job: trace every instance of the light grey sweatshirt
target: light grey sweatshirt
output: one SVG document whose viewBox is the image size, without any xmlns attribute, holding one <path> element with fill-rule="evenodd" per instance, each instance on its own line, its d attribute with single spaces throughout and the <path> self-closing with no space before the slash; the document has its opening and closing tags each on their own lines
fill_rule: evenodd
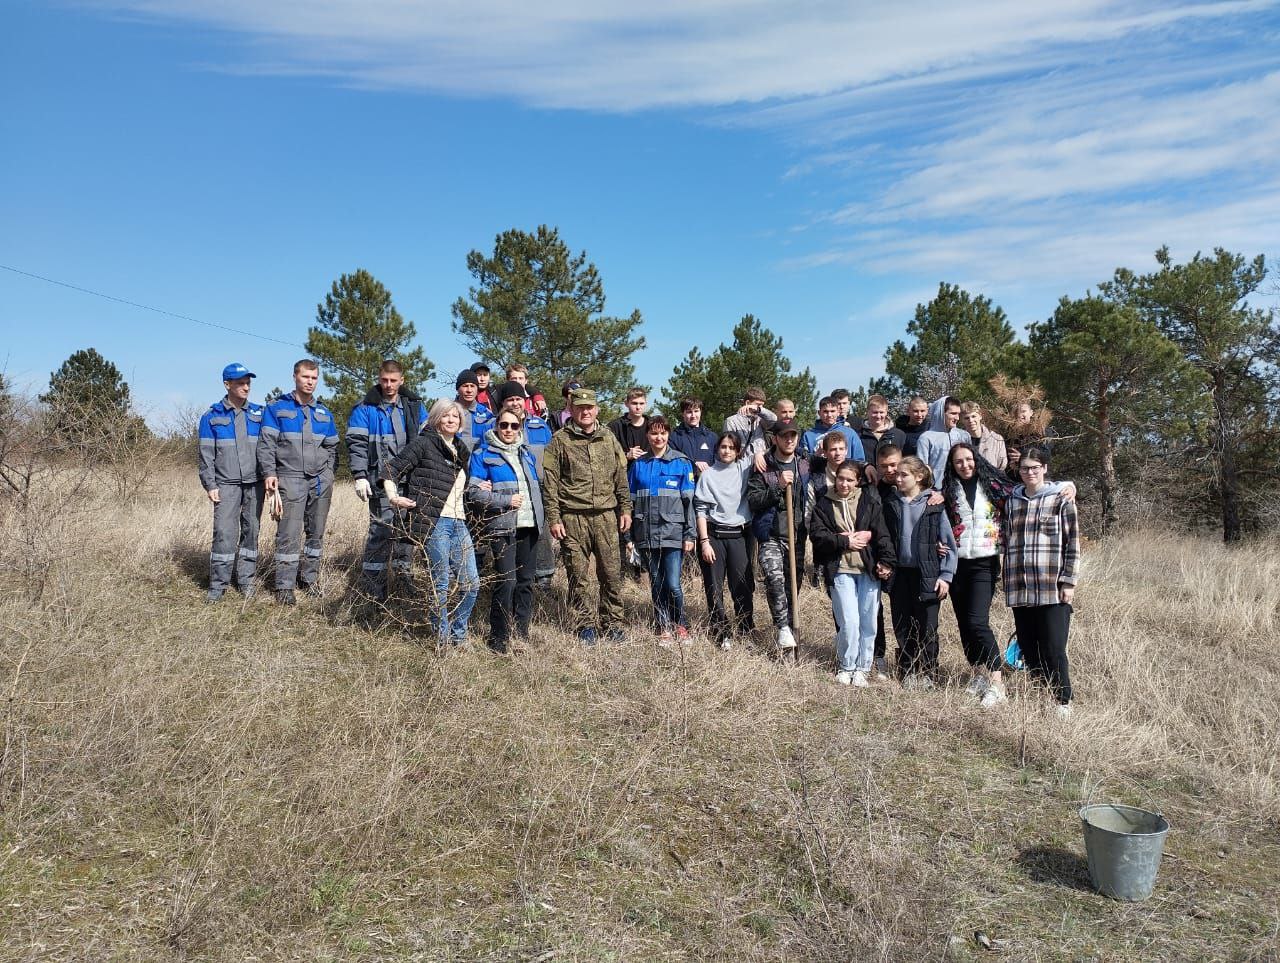
<svg viewBox="0 0 1280 963">
<path fill-rule="evenodd" d="M 752 470 L 752 463 L 747 457 L 728 464 L 718 460 L 699 476 L 695 489 L 694 498 L 694 513 L 720 525 L 733 526 L 749 524 L 751 516 L 746 497 L 747 480 Z"/>
</svg>

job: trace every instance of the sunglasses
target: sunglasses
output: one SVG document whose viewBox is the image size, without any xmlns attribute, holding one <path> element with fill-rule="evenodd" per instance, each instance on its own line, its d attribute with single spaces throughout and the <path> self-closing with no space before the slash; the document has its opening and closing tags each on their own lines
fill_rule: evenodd
<svg viewBox="0 0 1280 963">
<path fill-rule="evenodd" d="M 520 422 L 505 421 L 501 421 L 496 425 L 500 429 L 520 429 Z"/>
</svg>

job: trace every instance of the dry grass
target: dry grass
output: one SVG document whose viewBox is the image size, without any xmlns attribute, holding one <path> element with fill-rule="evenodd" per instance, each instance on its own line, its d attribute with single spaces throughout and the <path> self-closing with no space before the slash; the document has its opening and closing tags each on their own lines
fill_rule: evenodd
<svg viewBox="0 0 1280 963">
<path fill-rule="evenodd" d="M 787 670 L 757 651 L 659 650 L 645 643 L 583 651 L 553 626 L 564 622 L 558 598 L 547 599 L 531 656 L 518 662 L 477 650 L 443 658 L 395 625 L 346 608 L 342 595 L 362 540 L 363 506 L 343 490 L 331 519 L 325 599 L 282 611 L 268 600 L 202 605 L 208 512 L 185 474 L 128 506 L 113 509 L 82 492 L 72 504 L 50 495 L 0 520 L 4 741 L 0 765 L 0 956 L 6 959 L 695 960 L 973 959 L 989 955 L 973 938 L 981 929 L 1006 959 L 1275 959 L 1280 918 L 1280 797 L 1275 758 L 1280 725 L 1280 562 L 1270 555 L 1170 537 L 1134 536 L 1089 552 L 1072 640 L 1080 711 L 1065 725 L 1052 720 L 1039 693 L 1021 690 L 1003 712 L 983 713 L 955 686 L 933 694 L 838 689 L 830 680 L 830 616 L 824 597 L 809 590 L 803 604 L 810 663 Z M 1175 825 L 1155 897 L 1142 905 L 1117 904 L 1089 891 L 1075 809 L 1088 795 L 1159 806 Z M 964 681 L 949 606 L 944 612 L 946 670 Z M 646 605 L 638 586 L 627 592 L 638 625 Z"/>
</svg>

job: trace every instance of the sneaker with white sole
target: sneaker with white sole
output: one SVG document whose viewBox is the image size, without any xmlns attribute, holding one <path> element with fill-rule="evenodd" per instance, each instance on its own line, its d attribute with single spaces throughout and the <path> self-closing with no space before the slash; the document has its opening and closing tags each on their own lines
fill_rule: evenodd
<svg viewBox="0 0 1280 963">
<path fill-rule="evenodd" d="M 1073 714 L 1073 708 L 1071 703 L 1060 703 L 1055 706 L 1055 713 L 1058 718 L 1065 719 L 1070 718 Z"/>
<path fill-rule="evenodd" d="M 794 635 L 793 631 L 790 626 L 784 626 L 778 629 L 777 636 L 777 647 L 782 650 L 795 648 L 797 644 Z"/>
<path fill-rule="evenodd" d="M 993 684 L 988 687 L 981 697 L 980 705 L 984 708 L 991 708 L 1006 703 L 1008 699 L 1003 686 Z"/>
<path fill-rule="evenodd" d="M 869 687 L 870 683 L 867 671 L 858 670 L 853 673 L 851 684 L 856 687 Z"/>
<path fill-rule="evenodd" d="M 723 651 L 729 651 L 732 647 L 732 642 L 728 639 L 721 639 L 717 644 L 719 649 Z"/>
<path fill-rule="evenodd" d="M 989 688 L 989 683 L 986 677 L 975 675 L 970 681 L 965 689 L 965 694 L 974 697 L 981 698 Z"/>
<path fill-rule="evenodd" d="M 841 670 L 835 674 L 835 680 L 837 684 L 847 686 L 853 684 L 853 679 L 854 673 L 849 671 Z"/>
</svg>

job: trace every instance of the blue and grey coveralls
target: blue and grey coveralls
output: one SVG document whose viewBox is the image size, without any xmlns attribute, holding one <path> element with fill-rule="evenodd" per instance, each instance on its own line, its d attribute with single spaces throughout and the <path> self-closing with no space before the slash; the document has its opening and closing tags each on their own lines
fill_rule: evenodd
<svg viewBox="0 0 1280 963">
<path fill-rule="evenodd" d="M 243 589 L 250 588 L 256 575 L 258 539 L 263 502 L 263 488 L 258 471 L 257 448 L 264 417 L 264 407 L 250 402 L 238 410 L 224 399 L 210 406 L 199 422 L 199 479 L 205 491 L 218 490 L 220 500 L 213 505 L 213 538 L 210 559 L 210 592 L 222 592 L 231 584 L 234 565 L 236 583 Z"/>
<path fill-rule="evenodd" d="M 360 577 L 366 589 L 382 593 L 386 588 L 388 563 L 397 574 L 406 578 L 410 576 L 414 547 L 412 541 L 395 538 L 397 511 L 388 502 L 379 480 L 380 469 L 425 428 L 427 411 L 418 396 L 402 388 L 395 403 L 386 403 L 378 387 L 374 386 L 360 403 L 353 409 L 348 422 L 346 439 L 351 473 L 355 480 L 366 479 L 373 488 L 368 503 L 370 518 Z"/>
<path fill-rule="evenodd" d="M 277 529 L 275 560 L 275 590 L 291 590 L 299 583 L 308 588 L 318 578 L 323 539 L 331 498 L 339 437 L 332 413 L 318 401 L 303 406 L 292 393 L 266 406 L 258 447 L 259 470 L 263 478 L 277 476 L 284 512 Z M 305 543 L 300 545 L 305 531 Z"/>
</svg>

